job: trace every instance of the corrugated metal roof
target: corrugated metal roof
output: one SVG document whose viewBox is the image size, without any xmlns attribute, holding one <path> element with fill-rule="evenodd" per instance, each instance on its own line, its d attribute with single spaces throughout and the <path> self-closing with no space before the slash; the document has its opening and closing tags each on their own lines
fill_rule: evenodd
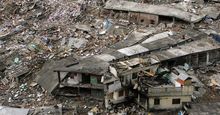
<svg viewBox="0 0 220 115">
<path fill-rule="evenodd" d="M 150 50 L 146 48 L 138 44 L 139 45 L 136 45 L 129 47 L 117 50 L 119 51 L 119 52 L 124 54 L 128 56 L 134 55 L 137 54 L 148 51 Z"/>
</svg>

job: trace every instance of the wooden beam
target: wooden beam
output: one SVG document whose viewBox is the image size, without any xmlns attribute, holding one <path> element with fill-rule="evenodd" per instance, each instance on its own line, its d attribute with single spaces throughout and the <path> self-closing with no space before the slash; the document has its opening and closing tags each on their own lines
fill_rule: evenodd
<svg viewBox="0 0 220 115">
<path fill-rule="evenodd" d="M 156 67 L 154 66 L 159 64 L 154 64 L 156 65 L 153 65 L 145 67 L 138 67 L 128 70 L 124 70 L 126 71 L 119 72 L 119 76 L 124 76 L 128 75 L 142 71 L 144 71 L 148 69 Z"/>
<path fill-rule="evenodd" d="M 57 71 L 58 75 L 59 85 L 61 82 L 60 71 Z"/>
</svg>

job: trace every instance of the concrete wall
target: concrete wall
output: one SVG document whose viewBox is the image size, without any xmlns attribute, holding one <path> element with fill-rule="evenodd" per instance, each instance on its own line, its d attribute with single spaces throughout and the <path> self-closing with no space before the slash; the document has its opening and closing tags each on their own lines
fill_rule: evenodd
<svg viewBox="0 0 220 115">
<path fill-rule="evenodd" d="M 124 76 L 124 79 L 122 83 L 124 84 L 122 85 L 130 85 L 131 79 L 132 79 L 132 75 L 126 75 L 128 76 Z"/>
<path fill-rule="evenodd" d="M 108 106 L 109 105 L 109 101 L 114 104 L 120 103 L 125 101 L 127 96 L 126 91 L 125 90 L 121 90 L 123 93 L 124 94 L 120 96 L 119 93 L 121 91 L 116 91 L 112 93 L 107 94 L 105 97 L 105 106 Z"/>
<path fill-rule="evenodd" d="M 132 12 L 128 14 L 130 14 L 130 16 L 129 21 L 135 23 L 142 25 L 145 25 L 154 24 L 152 25 L 156 24 L 154 25 L 158 24 L 159 18 L 159 16 L 150 14 L 140 13 L 136 13 Z"/>
<path fill-rule="evenodd" d="M 116 91 L 114 92 L 113 93 L 113 100 L 121 100 L 125 98 L 125 91 L 123 91 L 123 96 L 119 96 L 119 92 L 121 91 Z"/>
<path fill-rule="evenodd" d="M 116 19 L 114 18 L 120 19 L 129 20 L 129 22 L 135 23 L 141 25 L 146 25 L 146 26 L 150 24 L 157 25 L 159 21 L 159 16 L 157 15 L 143 13 L 135 12 L 121 11 L 109 10 L 105 10 L 105 13 L 108 14 L 109 14 L 109 18 L 111 18 Z"/>
<path fill-rule="evenodd" d="M 147 14 L 140 13 L 139 19 L 138 22 L 140 25 L 149 25 L 150 24 L 157 25 L 159 20 L 159 16 L 155 15 Z"/>
<path fill-rule="evenodd" d="M 187 63 L 192 66 L 206 66 L 207 64 L 215 62 L 220 60 L 220 50 L 218 49 L 214 50 L 213 50 L 199 53 L 187 55 L 188 56 L 182 56 L 184 57 L 174 59 L 172 60 L 174 64 L 175 61 L 175 65 L 184 65 L 182 64 Z M 166 61 L 165 64 L 167 63 Z M 170 65 L 169 63 L 168 65 Z M 173 67 L 173 64 L 172 65 Z"/>
<path fill-rule="evenodd" d="M 216 61 L 219 61 L 220 57 L 220 51 L 218 50 L 214 50 L 209 52 L 208 51 L 207 56 L 209 59 L 206 60 L 211 63 L 212 63 Z"/>
<path fill-rule="evenodd" d="M 156 97 L 150 97 L 149 100 L 149 109 L 175 109 L 180 108 L 182 107 L 182 103 L 185 102 L 191 102 L 191 96 L 180 96 L 176 97 L 158 97 L 160 98 Z M 172 99 L 178 99 L 176 98 L 180 98 L 180 104 L 172 104 Z M 160 99 L 160 104 L 158 105 L 154 105 L 154 100 L 155 98 Z"/>
<path fill-rule="evenodd" d="M 82 74 L 76 73 L 69 73 L 70 74 L 69 77 L 68 76 L 65 80 L 65 84 L 66 83 L 69 85 L 74 85 L 79 84 L 82 80 Z M 65 74 L 63 73 L 65 72 L 60 72 L 61 78 L 64 77 L 63 75 L 67 75 L 67 73 Z"/>
<path fill-rule="evenodd" d="M 114 81 L 114 83 L 109 85 L 108 86 L 108 92 L 110 93 L 120 89 L 122 89 L 121 82 L 119 81 Z"/>
<path fill-rule="evenodd" d="M 104 95 L 104 91 L 99 89 L 92 89 L 91 92 L 91 96 L 95 97 L 96 98 L 103 99 Z"/>
</svg>

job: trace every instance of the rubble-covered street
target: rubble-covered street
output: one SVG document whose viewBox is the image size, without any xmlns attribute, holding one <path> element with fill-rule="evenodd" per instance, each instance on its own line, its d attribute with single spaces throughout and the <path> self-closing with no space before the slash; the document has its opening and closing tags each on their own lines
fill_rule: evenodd
<svg viewBox="0 0 220 115">
<path fill-rule="evenodd" d="M 48 115 L 150 115 L 175 115 L 220 114 L 217 110 L 220 100 L 220 2 L 217 0 L 0 0 L 0 115 Z M 210 104 L 214 109 L 208 109 Z"/>
</svg>

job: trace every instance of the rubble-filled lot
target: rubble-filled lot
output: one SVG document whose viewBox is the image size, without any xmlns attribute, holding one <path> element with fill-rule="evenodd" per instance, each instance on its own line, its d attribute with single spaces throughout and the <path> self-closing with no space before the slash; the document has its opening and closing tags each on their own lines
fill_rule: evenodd
<svg viewBox="0 0 220 115">
<path fill-rule="evenodd" d="M 1 80 L 0 84 L 1 86 L 1 105 L 7 106 L 31 108 L 53 105 L 62 102 L 58 100 L 53 96 L 50 95 L 35 82 L 36 72 L 41 68 L 43 63 L 49 60 L 55 59 L 56 60 L 72 55 L 87 56 L 99 54 L 103 48 L 116 42 L 123 38 L 128 32 L 128 28 L 116 26 L 107 20 L 105 20 L 104 17 L 100 17 L 96 14 L 88 13 L 94 10 L 98 10 L 96 8 L 87 6 L 85 1 L 57 0 L 48 0 L 44 1 L 36 0 L 21 0 L 17 1 L 11 0 L 4 0 L 0 2 L 0 40 Z M 111 31 L 106 32 L 106 29 L 111 29 Z M 110 23 L 107 25 L 104 23 Z"/>
<path fill-rule="evenodd" d="M 30 109 L 29 115 L 41 113 L 44 114 L 55 114 L 59 115 L 64 114 L 88 114 L 88 110 L 94 113 L 125 114 L 135 114 L 144 115 L 149 112 L 132 102 L 119 104 L 114 106 L 110 109 L 105 109 L 102 101 L 97 101 L 90 97 L 73 97 L 53 95 L 42 87 L 37 82 L 37 76 L 45 63 L 61 60 L 67 57 L 71 57 L 77 60 L 107 52 L 110 52 L 114 49 L 126 47 L 139 44 L 143 42 L 151 42 L 151 40 L 145 41 L 148 37 L 152 39 L 163 39 L 164 36 L 168 37 L 174 34 L 178 34 L 190 28 L 202 31 L 209 35 L 214 33 L 214 35 L 219 34 L 220 24 L 219 18 L 220 4 L 216 1 L 212 0 L 208 2 L 201 0 L 196 1 L 186 0 L 180 0 L 175 2 L 171 0 L 168 2 L 151 0 L 147 1 L 136 0 L 137 2 L 158 5 L 179 10 L 184 13 L 196 15 L 197 18 L 203 17 L 196 23 L 192 23 L 193 17 L 189 18 L 181 17 L 183 15 L 169 14 L 159 18 L 158 24 L 154 24 L 154 19 L 150 20 L 152 24 L 146 25 L 139 24 L 142 20 L 136 23 L 121 18 L 129 15 L 119 10 L 118 12 L 105 10 L 105 0 L 16 0 L 1 0 L 0 3 L 0 104 L 3 108 L 6 106 L 10 107 Z M 219 73 L 219 63 L 216 62 L 205 68 L 203 67 L 194 68 L 187 73 L 197 77 L 205 86 L 194 93 L 195 102 L 212 102 L 219 101 L 220 97 L 218 91 L 220 86 Z M 145 38 L 138 41 L 134 40 L 136 37 L 142 36 L 138 32 L 146 34 Z M 177 39 L 188 40 L 188 36 L 180 34 Z M 179 111 L 173 111 L 163 113 L 157 112 L 154 114 L 173 114 Z M 135 30 L 139 35 L 129 37 Z M 126 40 L 133 40 L 135 41 L 126 43 Z M 165 32 L 165 34 L 155 35 L 155 34 Z M 165 17 L 167 16 L 174 15 L 173 17 Z M 41 107 L 46 110 L 42 111 Z M 24 114 L 28 111 L 24 110 Z"/>
</svg>

